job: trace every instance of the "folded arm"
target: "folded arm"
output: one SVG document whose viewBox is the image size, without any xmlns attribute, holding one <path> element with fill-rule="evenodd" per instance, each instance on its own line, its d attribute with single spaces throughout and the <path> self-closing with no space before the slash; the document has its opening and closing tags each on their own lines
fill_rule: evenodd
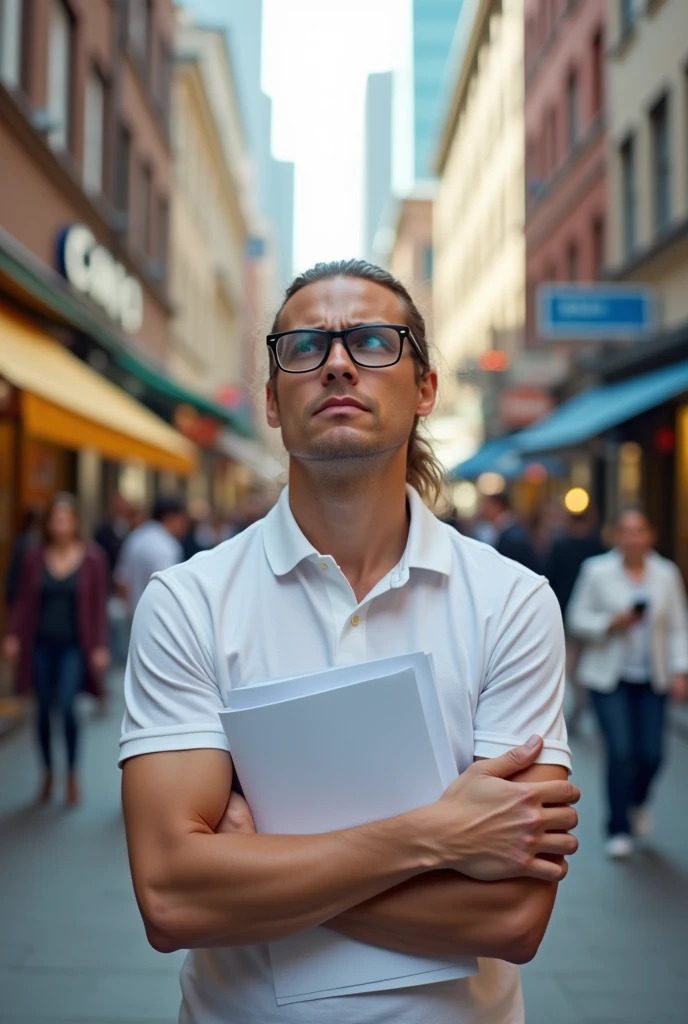
<svg viewBox="0 0 688 1024">
<path fill-rule="evenodd" d="M 491 957 L 524 964 L 534 957 L 547 927 L 555 902 L 557 883 L 528 878 L 489 882 L 479 881 L 453 872 L 435 871 L 412 879 L 346 912 L 328 923 L 329 927 L 360 941 L 405 953 L 442 956 L 461 955 Z M 520 775 L 522 781 L 546 781 L 566 778 L 566 769 L 555 766 L 537 765 Z M 571 808 L 562 808 L 562 823 L 571 828 L 575 826 L 576 814 Z M 570 851 L 574 853 L 577 843 L 572 837 Z"/>
</svg>

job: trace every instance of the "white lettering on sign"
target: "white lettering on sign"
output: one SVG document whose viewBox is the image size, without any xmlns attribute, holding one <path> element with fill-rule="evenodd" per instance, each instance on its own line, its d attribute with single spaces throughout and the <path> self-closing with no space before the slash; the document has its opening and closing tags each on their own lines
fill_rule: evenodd
<svg viewBox="0 0 688 1024">
<path fill-rule="evenodd" d="M 70 227 L 63 235 L 61 245 L 62 262 L 65 276 L 76 289 L 87 295 L 96 303 L 114 320 L 120 323 L 127 333 L 133 334 L 139 331 L 143 322 L 143 292 L 140 282 L 134 277 L 128 274 L 124 266 L 116 260 L 108 250 L 97 242 L 93 234 L 86 226 L 77 224 Z"/>
</svg>

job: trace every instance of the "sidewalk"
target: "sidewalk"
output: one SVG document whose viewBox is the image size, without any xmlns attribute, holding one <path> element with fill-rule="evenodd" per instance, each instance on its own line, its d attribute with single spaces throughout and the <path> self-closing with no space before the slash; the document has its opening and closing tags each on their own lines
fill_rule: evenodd
<svg viewBox="0 0 688 1024">
<path fill-rule="evenodd" d="M 175 1024 L 179 1000 L 178 973 L 183 954 L 162 957 L 147 946 L 131 889 L 119 803 L 119 773 L 115 765 L 120 718 L 116 700 L 109 718 L 86 722 L 84 756 L 85 805 L 69 814 L 57 803 L 46 810 L 30 806 L 38 779 L 30 731 L 20 727 L 0 745 L 0 1024 Z M 685 780 L 688 776 L 688 743 L 674 734 L 669 764 L 659 790 L 656 812 L 660 836 L 653 850 L 624 865 L 611 865 L 601 857 L 599 840 L 598 753 L 593 738 L 583 738 L 575 746 L 576 779 L 584 790 L 579 833 L 582 847 L 560 892 L 548 934 L 535 961 L 523 969 L 528 1024 L 685 1024 L 688 1001 L 688 972 L 685 965 L 688 897 L 688 821 Z"/>
</svg>

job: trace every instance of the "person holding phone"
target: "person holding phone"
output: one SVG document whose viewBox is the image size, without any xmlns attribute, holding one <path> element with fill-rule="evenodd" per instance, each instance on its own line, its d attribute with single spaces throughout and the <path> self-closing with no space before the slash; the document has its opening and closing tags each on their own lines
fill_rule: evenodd
<svg viewBox="0 0 688 1024">
<path fill-rule="evenodd" d="M 607 792 L 609 807 L 607 853 L 612 858 L 626 858 L 633 852 L 634 837 L 647 837 L 653 829 L 647 805 L 650 789 L 661 764 L 663 754 L 667 698 L 683 702 L 688 696 L 688 611 L 684 586 L 678 567 L 652 550 L 656 536 L 645 514 L 640 509 L 626 509 L 617 522 L 615 550 L 585 561 L 568 606 L 567 623 L 569 631 L 584 643 L 577 679 L 591 690 L 592 703 L 605 741 L 607 760 Z"/>
</svg>

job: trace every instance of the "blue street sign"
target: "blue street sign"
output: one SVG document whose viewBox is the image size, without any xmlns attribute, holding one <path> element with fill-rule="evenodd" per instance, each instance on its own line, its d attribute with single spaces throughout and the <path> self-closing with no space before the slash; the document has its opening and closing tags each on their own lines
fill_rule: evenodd
<svg viewBox="0 0 688 1024">
<path fill-rule="evenodd" d="M 644 338 L 653 331 L 656 325 L 656 299 L 652 289 L 645 286 L 617 285 L 568 285 L 544 284 L 537 289 L 537 327 L 540 337 L 549 340 L 604 340 L 621 339 L 630 340 Z"/>
</svg>

